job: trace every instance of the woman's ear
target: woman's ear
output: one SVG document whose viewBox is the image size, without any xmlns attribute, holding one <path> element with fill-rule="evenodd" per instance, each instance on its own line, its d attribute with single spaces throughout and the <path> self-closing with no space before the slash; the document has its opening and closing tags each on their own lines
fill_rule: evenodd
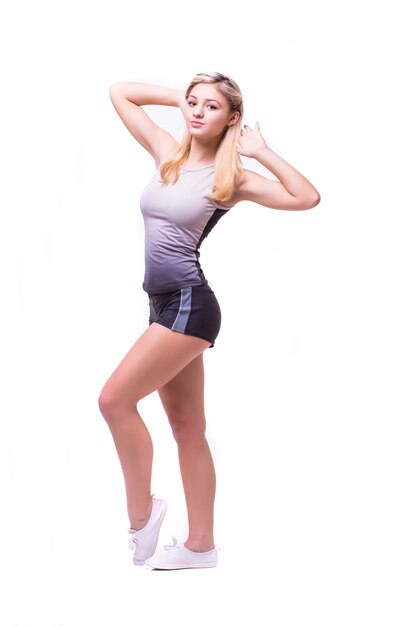
<svg viewBox="0 0 417 626">
<path fill-rule="evenodd" d="M 237 123 L 240 117 L 240 113 L 239 111 L 235 111 L 232 116 L 227 125 L 230 126 L 232 126 Z"/>
</svg>

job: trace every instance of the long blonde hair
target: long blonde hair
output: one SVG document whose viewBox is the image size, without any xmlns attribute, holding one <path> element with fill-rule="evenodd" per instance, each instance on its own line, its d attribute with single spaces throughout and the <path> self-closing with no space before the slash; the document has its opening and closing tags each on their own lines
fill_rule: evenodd
<svg viewBox="0 0 417 626">
<path fill-rule="evenodd" d="M 238 121 L 232 125 L 226 126 L 215 157 L 215 171 L 212 198 L 215 201 L 225 201 L 230 198 L 234 188 L 236 177 L 242 169 L 241 159 L 236 149 L 243 117 L 243 103 L 241 91 L 235 81 L 217 72 L 210 73 L 199 73 L 191 81 L 185 93 L 185 99 L 187 99 L 193 87 L 200 83 L 213 83 L 225 97 L 230 107 L 230 112 L 238 111 L 240 115 Z M 160 168 L 161 182 L 165 184 L 177 182 L 180 174 L 181 165 L 185 162 L 190 152 L 192 136 L 186 131 L 172 158 L 164 163 Z"/>
</svg>

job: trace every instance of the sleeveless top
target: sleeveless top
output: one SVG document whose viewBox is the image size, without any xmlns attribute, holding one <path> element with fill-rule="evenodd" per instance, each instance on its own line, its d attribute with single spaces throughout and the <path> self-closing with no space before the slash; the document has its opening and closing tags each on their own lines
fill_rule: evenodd
<svg viewBox="0 0 417 626">
<path fill-rule="evenodd" d="M 199 249 L 202 242 L 219 220 L 223 216 L 230 210 L 218 207 L 210 198 L 214 177 L 214 163 L 196 170 L 182 168 L 177 183 L 164 185 L 160 181 L 160 173 L 158 169 L 143 190 L 140 199 L 140 209 L 144 220 L 145 242 L 145 271 L 143 288 L 150 296 L 176 290 L 186 287 L 208 284 L 199 262 Z"/>
</svg>

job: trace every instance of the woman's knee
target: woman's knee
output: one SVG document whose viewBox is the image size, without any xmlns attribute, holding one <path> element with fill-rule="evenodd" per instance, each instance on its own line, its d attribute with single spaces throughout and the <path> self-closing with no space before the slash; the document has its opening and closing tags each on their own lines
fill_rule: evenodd
<svg viewBox="0 0 417 626">
<path fill-rule="evenodd" d="M 107 422 L 110 422 L 114 420 L 120 420 L 125 413 L 130 413 L 132 408 L 127 407 L 124 399 L 115 386 L 108 382 L 103 388 L 98 399 L 99 410 Z M 137 407 L 133 407 L 134 410 Z"/>
<path fill-rule="evenodd" d="M 176 411 L 169 411 L 167 414 L 174 438 L 178 444 L 184 444 L 198 441 L 205 438 L 206 426 L 205 416 L 200 414 L 191 412 L 187 410 L 178 410 Z"/>
<path fill-rule="evenodd" d="M 110 416 L 114 414 L 116 408 L 114 395 L 112 394 L 110 389 L 106 385 L 100 393 L 98 400 L 99 409 L 102 415 L 106 420 L 110 419 Z"/>
</svg>

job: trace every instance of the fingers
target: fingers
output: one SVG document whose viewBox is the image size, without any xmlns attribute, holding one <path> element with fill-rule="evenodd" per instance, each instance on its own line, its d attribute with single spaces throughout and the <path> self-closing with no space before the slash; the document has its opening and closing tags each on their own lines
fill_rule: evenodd
<svg viewBox="0 0 417 626">
<path fill-rule="evenodd" d="M 242 135 L 244 131 L 249 132 L 253 132 L 257 131 L 258 132 L 260 131 L 260 127 L 259 122 L 256 122 L 255 125 L 255 129 L 250 128 L 246 123 L 242 128 L 241 131 Z"/>
</svg>

